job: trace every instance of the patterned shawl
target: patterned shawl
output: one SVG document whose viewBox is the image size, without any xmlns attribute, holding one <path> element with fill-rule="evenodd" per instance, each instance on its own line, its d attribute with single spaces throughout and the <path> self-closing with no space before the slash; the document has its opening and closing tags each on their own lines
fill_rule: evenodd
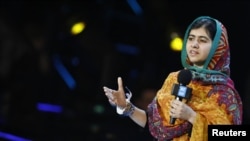
<svg viewBox="0 0 250 141">
<path fill-rule="evenodd" d="M 196 111 L 197 115 L 193 125 L 187 121 L 177 119 L 174 125 L 169 124 L 170 116 L 169 117 L 170 101 L 174 99 L 174 97 L 171 93 L 173 84 L 177 83 L 177 76 L 179 71 L 170 73 L 166 79 L 161 89 L 157 93 L 156 97 L 148 107 L 148 123 L 151 134 L 159 141 L 164 141 L 172 139 L 175 141 L 195 141 L 199 140 L 206 141 L 208 134 L 208 125 L 217 124 L 233 124 L 238 125 L 242 124 L 242 101 L 237 91 L 234 87 L 234 84 L 230 77 L 230 53 L 227 33 L 226 29 L 221 22 L 210 17 L 201 16 L 194 20 L 195 21 L 201 18 L 209 18 L 215 21 L 217 26 L 217 30 L 212 45 L 210 52 L 203 68 L 201 69 L 193 66 L 188 59 L 186 51 L 186 43 L 191 25 L 194 23 L 191 23 L 186 32 L 184 39 L 183 49 L 181 54 L 182 64 L 184 68 L 191 70 L 193 76 L 191 82 L 187 86 L 193 89 L 191 100 L 187 103 L 192 109 Z"/>
</svg>

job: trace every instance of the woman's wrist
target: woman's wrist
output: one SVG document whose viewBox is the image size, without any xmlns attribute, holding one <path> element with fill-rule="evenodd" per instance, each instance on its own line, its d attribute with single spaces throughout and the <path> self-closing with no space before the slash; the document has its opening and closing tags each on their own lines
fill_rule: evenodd
<svg viewBox="0 0 250 141">
<path fill-rule="evenodd" d="M 126 105 L 127 106 L 123 107 L 116 105 L 116 110 L 118 114 L 126 116 L 130 116 L 134 113 L 135 107 L 130 101 L 130 100 L 132 97 L 132 93 L 126 86 L 125 88 L 127 89 L 128 93 L 125 93 L 126 97 Z"/>
<path fill-rule="evenodd" d="M 130 116 L 134 113 L 135 107 L 129 100 L 126 100 L 126 106 L 123 108 L 122 108 L 118 106 L 116 108 L 117 113 L 124 116 Z"/>
<path fill-rule="evenodd" d="M 196 118 L 197 113 L 194 111 L 193 111 L 189 119 L 188 120 L 189 122 L 193 124 Z"/>
</svg>

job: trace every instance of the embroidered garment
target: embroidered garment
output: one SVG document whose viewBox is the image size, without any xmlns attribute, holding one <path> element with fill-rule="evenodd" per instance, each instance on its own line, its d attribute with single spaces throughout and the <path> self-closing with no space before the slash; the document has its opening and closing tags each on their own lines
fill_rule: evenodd
<svg viewBox="0 0 250 141">
<path fill-rule="evenodd" d="M 161 89 L 157 93 L 156 97 L 148 107 L 148 123 L 151 134 L 159 141 L 165 141 L 171 139 L 174 141 L 207 141 L 208 135 L 208 125 L 219 124 L 233 124 L 238 125 L 242 124 L 242 101 L 237 91 L 234 87 L 234 84 L 230 77 L 230 54 L 227 33 L 226 28 L 217 20 L 210 17 L 200 17 L 193 21 L 195 21 L 201 18 L 209 18 L 215 21 L 217 26 L 217 29 L 209 55 L 202 69 L 194 67 L 187 58 L 186 47 L 186 43 L 189 31 L 192 24 L 188 28 L 184 37 L 184 43 L 181 58 L 183 67 L 192 71 L 192 81 L 186 86 L 192 88 L 192 94 L 191 98 L 187 103 L 197 114 L 196 118 L 193 125 L 187 121 L 176 119 L 175 125 L 169 124 L 170 118 L 169 112 L 170 110 L 170 102 L 175 98 L 171 93 L 173 85 L 178 83 L 177 80 L 178 71 L 170 73 L 163 84 Z"/>
</svg>

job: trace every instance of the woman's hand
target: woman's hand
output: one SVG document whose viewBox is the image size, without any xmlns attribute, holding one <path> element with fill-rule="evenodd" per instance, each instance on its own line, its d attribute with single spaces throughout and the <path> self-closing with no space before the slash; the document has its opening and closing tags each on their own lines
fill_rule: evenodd
<svg viewBox="0 0 250 141">
<path fill-rule="evenodd" d="M 123 109 L 125 106 L 126 108 L 126 102 L 125 91 L 124 93 L 122 78 L 120 77 L 119 76 L 117 80 L 118 84 L 118 90 L 111 89 L 105 86 L 103 87 L 105 94 L 107 97 L 111 105 L 114 105 L 119 107 Z"/>
<path fill-rule="evenodd" d="M 186 120 L 192 123 L 193 123 L 196 116 L 196 112 L 189 106 L 185 103 L 181 101 L 177 100 L 173 100 L 170 105 L 171 105 L 170 113 L 170 117 L 171 115 L 172 117 L 181 119 Z"/>
</svg>

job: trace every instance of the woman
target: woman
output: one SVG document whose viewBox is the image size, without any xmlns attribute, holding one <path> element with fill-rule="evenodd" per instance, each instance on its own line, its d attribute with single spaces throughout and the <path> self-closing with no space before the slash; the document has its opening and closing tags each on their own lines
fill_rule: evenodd
<svg viewBox="0 0 250 141">
<path fill-rule="evenodd" d="M 180 70 L 169 74 L 162 86 L 155 97 L 149 105 L 146 111 L 140 109 L 132 104 L 129 100 L 131 96 L 126 99 L 124 91 L 121 77 L 118 77 L 118 90 L 114 90 L 107 87 L 103 87 L 105 93 L 108 98 L 110 103 L 117 106 L 117 113 L 128 116 L 141 127 L 148 128 L 152 136 L 158 140 L 189 141 L 206 141 L 208 137 L 208 125 L 222 124 L 235 125 L 240 125 L 242 122 L 242 102 L 238 93 L 230 76 L 230 53 L 227 33 L 226 29 L 222 23 L 215 19 L 207 16 L 201 16 L 194 20 L 188 27 L 185 34 L 183 48 L 181 54 L 181 59 L 184 69 L 192 71 L 191 72 L 192 81 L 186 86 L 192 89 L 192 95 L 188 102 L 177 100 L 172 93 L 172 88 L 174 84 L 178 83 L 177 77 Z M 170 123 L 170 118 L 176 118 L 175 124 Z"/>
</svg>

